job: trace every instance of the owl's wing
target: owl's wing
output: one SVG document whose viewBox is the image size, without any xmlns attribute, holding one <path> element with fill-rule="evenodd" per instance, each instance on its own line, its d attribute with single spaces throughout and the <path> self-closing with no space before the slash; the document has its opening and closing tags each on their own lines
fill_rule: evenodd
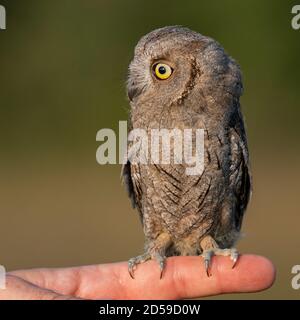
<svg viewBox="0 0 300 320">
<path fill-rule="evenodd" d="M 142 220 L 142 212 L 141 210 L 142 206 L 141 201 L 142 203 L 142 195 L 141 180 L 140 169 L 139 164 L 131 164 L 129 160 L 127 160 L 127 162 L 122 166 L 121 173 L 121 177 L 123 184 L 124 184 L 129 197 L 133 208 L 137 208 L 140 216 L 141 222 Z M 130 120 L 129 121 L 128 123 L 128 127 L 129 133 L 132 129 L 132 124 Z"/>
<path fill-rule="evenodd" d="M 238 112 L 236 113 L 233 126 L 230 132 L 231 148 L 230 182 L 235 198 L 235 222 L 237 230 L 240 230 L 244 213 L 248 204 L 251 195 L 252 185 L 252 180 L 250 171 L 249 158 L 246 135 L 244 125 L 243 117 L 238 107 Z"/>
<path fill-rule="evenodd" d="M 141 181 L 139 167 L 137 164 L 133 165 L 128 161 L 127 163 L 122 166 L 121 176 L 129 197 L 133 208 L 137 208 L 141 216 L 141 202 L 142 196 Z"/>
<path fill-rule="evenodd" d="M 135 208 L 136 206 L 136 198 L 135 196 L 133 182 L 131 176 L 131 170 L 130 163 L 129 161 L 125 164 L 123 164 L 121 171 L 121 176 L 122 182 L 125 186 L 125 188 L 129 197 L 131 201 L 132 207 Z"/>
</svg>

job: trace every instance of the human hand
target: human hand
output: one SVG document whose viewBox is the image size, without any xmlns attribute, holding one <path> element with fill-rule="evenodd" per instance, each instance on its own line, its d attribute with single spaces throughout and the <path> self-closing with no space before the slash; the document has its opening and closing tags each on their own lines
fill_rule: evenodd
<svg viewBox="0 0 300 320">
<path fill-rule="evenodd" d="M 275 277 L 275 269 L 271 262 L 263 257 L 252 255 L 241 255 L 235 269 L 231 269 L 231 260 L 226 257 L 213 257 L 211 269 L 212 277 L 207 277 L 203 264 L 200 257 L 168 257 L 162 280 L 159 279 L 159 269 L 155 261 L 150 261 L 140 265 L 135 272 L 135 279 L 130 278 L 126 262 L 66 268 L 20 270 L 7 273 L 6 290 L 0 290 L 0 299 L 18 299 L 25 300 L 34 299 L 38 300 L 81 299 L 173 299 L 196 298 L 227 293 L 257 292 L 266 289 L 273 284 Z"/>
</svg>

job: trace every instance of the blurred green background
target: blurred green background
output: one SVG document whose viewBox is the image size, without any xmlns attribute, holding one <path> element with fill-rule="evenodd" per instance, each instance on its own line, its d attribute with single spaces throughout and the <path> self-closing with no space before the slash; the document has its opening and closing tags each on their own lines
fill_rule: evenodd
<svg viewBox="0 0 300 320">
<path fill-rule="evenodd" d="M 243 227 L 245 235 L 237 247 L 242 251 L 265 255 L 273 260 L 279 272 L 274 287 L 262 293 L 225 296 L 221 298 L 300 298 L 300 292 L 291 288 L 291 267 L 300 263 L 300 206 L 298 201 L 300 188 L 299 104 L 300 98 L 300 32 L 291 28 L 291 9 L 298 1 L 276 0 L 177 1 L 97 0 L 6 1 L 2 0 L 0 4 L 5 5 L 7 12 L 7 31 L 0 31 L 0 142 L 0 263 L 8 269 L 67 266 L 125 260 L 142 252 L 143 236 L 137 214 L 132 209 L 119 180 L 120 166 L 101 166 L 96 163 L 95 155 L 98 144 L 95 139 L 96 132 L 104 127 L 117 129 L 119 120 L 127 120 L 127 104 L 124 84 L 128 65 L 133 53 L 134 46 L 140 37 L 155 28 L 167 25 L 180 24 L 212 37 L 219 41 L 240 64 L 243 70 L 245 91 L 242 102 L 247 124 L 254 180 L 254 193 Z"/>
</svg>

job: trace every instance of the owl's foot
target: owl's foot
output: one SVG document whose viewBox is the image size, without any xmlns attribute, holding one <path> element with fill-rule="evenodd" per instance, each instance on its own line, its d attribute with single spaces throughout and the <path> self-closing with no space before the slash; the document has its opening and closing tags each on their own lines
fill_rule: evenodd
<svg viewBox="0 0 300 320">
<path fill-rule="evenodd" d="M 137 265 L 151 259 L 151 255 L 149 253 L 145 253 L 136 257 L 131 258 L 128 262 L 128 271 L 132 279 L 134 279 L 134 270 L 135 270 Z"/>
<path fill-rule="evenodd" d="M 230 258 L 233 262 L 232 268 L 234 268 L 237 262 L 239 255 L 238 251 L 234 248 L 222 249 L 219 248 L 215 240 L 210 236 L 207 236 L 201 240 L 200 245 L 203 251 L 202 256 L 204 260 L 205 269 L 208 277 L 210 276 L 210 271 L 209 271 L 211 263 L 211 260 L 214 255 L 229 256 Z"/>
<path fill-rule="evenodd" d="M 148 260 L 152 259 L 157 261 L 159 265 L 160 271 L 160 280 L 162 277 L 165 266 L 165 259 L 166 261 L 165 253 L 168 247 L 170 246 L 171 242 L 171 238 L 168 234 L 164 233 L 157 237 L 155 241 L 148 245 L 147 249 L 145 253 L 136 257 L 132 258 L 128 261 L 128 271 L 132 279 L 134 279 L 134 272 L 138 264 L 144 263 Z"/>
<path fill-rule="evenodd" d="M 138 264 L 140 264 L 146 262 L 147 260 L 154 259 L 158 262 L 160 269 L 160 280 L 162 277 L 163 272 L 165 265 L 165 261 L 166 257 L 159 254 L 155 254 L 157 255 L 154 257 L 152 257 L 150 253 L 147 252 L 143 254 L 136 257 L 132 258 L 128 261 L 128 271 L 132 279 L 134 279 L 134 272 Z"/>
</svg>

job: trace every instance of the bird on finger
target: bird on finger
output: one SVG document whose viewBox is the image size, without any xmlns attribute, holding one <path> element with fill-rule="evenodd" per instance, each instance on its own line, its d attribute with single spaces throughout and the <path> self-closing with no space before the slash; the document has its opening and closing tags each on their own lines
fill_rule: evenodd
<svg viewBox="0 0 300 320">
<path fill-rule="evenodd" d="M 210 275 L 211 258 L 215 255 L 222 255 L 231 257 L 234 266 L 238 259 L 238 251 L 233 247 L 239 238 L 243 217 L 251 194 L 251 178 L 246 133 L 239 100 L 243 89 L 241 72 L 239 66 L 224 50 L 217 41 L 181 26 L 170 26 L 155 30 L 141 38 L 135 48 L 133 59 L 129 65 L 127 91 L 130 103 L 130 129 L 144 129 L 149 136 L 152 129 L 204 129 L 204 138 L 203 171 L 197 175 L 188 175 L 186 171 L 187 163 L 158 164 L 154 163 L 134 163 L 129 160 L 122 168 L 122 176 L 133 205 L 138 210 L 145 236 L 145 248 L 144 253 L 129 260 L 128 265 L 130 275 L 134 278 L 134 272 L 138 265 L 150 259 L 158 261 L 161 277 L 165 266 L 166 257 L 180 255 L 202 255 L 206 272 Z M 174 152 L 174 144 L 170 147 Z"/>
</svg>

